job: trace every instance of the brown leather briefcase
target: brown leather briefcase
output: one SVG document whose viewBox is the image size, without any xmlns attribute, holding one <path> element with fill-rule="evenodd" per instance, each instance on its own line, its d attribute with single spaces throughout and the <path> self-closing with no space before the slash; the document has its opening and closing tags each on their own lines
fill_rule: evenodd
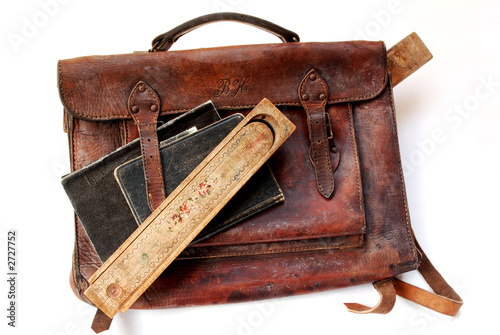
<svg viewBox="0 0 500 335">
<path fill-rule="evenodd" d="M 155 207 L 165 196 L 161 191 L 164 180 L 153 172 L 158 163 L 158 140 L 154 130 L 159 120 L 169 120 L 210 99 L 223 116 L 237 112 L 245 114 L 264 98 L 270 99 L 298 128 L 271 159 L 269 164 L 284 194 L 284 202 L 254 216 L 208 239 L 188 247 L 131 308 L 163 308 L 248 301 L 294 295 L 373 282 L 382 297 L 379 305 L 371 308 L 357 304 L 346 304 L 351 311 L 385 313 L 391 310 L 397 294 L 448 315 L 455 315 L 462 303 L 460 298 L 435 270 L 416 242 L 410 223 L 398 144 L 392 86 L 384 43 L 360 41 L 325 43 L 300 43 L 296 34 L 263 20 L 241 14 L 219 13 L 192 20 L 155 39 L 150 52 L 119 55 L 85 57 L 60 61 L 58 65 L 59 90 L 65 113 L 65 124 L 69 138 L 72 170 L 79 169 L 138 137 L 143 145 L 143 155 L 150 205 Z M 203 24 L 220 20 L 233 20 L 251 24 L 277 35 L 285 43 L 225 47 L 180 51 L 166 51 L 179 37 Z M 88 302 L 83 293 L 88 285 L 88 280 L 101 264 L 84 229 L 76 217 L 76 239 L 73 261 L 72 281 L 75 295 Z M 435 293 L 425 291 L 395 279 L 399 274 L 416 269 L 420 271 Z M 133 102 L 138 89 L 150 92 L 138 103 L 150 109 L 148 113 L 139 113 Z"/>
</svg>

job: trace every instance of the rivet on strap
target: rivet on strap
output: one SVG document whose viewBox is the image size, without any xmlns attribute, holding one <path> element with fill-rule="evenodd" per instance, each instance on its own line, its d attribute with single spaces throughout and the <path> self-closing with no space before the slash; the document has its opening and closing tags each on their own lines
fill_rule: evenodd
<svg viewBox="0 0 500 335">
<path fill-rule="evenodd" d="M 332 142 L 331 129 L 330 121 L 326 109 L 329 93 L 328 85 L 315 69 L 311 69 L 304 77 L 299 86 L 298 95 L 301 103 L 307 115 L 310 144 L 310 158 L 311 162 L 314 167 L 318 190 L 325 198 L 329 198 L 333 195 L 334 189 L 334 173 L 338 165 L 340 158 L 340 153 L 335 147 Z"/>
<path fill-rule="evenodd" d="M 136 84 L 129 97 L 128 104 L 129 112 L 138 127 L 141 146 L 141 150 L 143 162 L 144 175 L 146 183 L 148 202 L 151 211 L 158 207 L 165 198 L 165 190 L 158 143 L 157 132 L 157 120 L 160 113 L 160 100 L 158 94 L 146 83 L 141 81 Z"/>
</svg>

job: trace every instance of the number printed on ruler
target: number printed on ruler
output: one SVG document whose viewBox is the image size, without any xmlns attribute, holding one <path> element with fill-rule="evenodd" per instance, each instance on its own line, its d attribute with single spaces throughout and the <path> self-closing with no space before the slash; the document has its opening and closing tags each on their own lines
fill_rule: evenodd
<svg viewBox="0 0 500 335">
<path fill-rule="evenodd" d="M 16 298 L 17 294 L 17 249 L 16 245 L 17 241 L 17 230 L 8 230 L 7 235 L 7 286 L 8 290 L 7 295 L 8 300 L 7 311 L 7 324 L 12 327 L 16 327 L 17 307 L 17 302 Z"/>
</svg>

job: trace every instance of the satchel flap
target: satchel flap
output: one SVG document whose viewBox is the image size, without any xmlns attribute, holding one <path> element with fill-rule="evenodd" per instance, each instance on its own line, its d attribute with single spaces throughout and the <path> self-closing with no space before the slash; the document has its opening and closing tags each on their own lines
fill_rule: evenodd
<svg viewBox="0 0 500 335">
<path fill-rule="evenodd" d="M 103 56 L 91 56 L 59 61 L 58 67 L 58 81 L 60 96 L 65 109 L 76 117 L 93 120 L 128 119 L 127 100 L 134 86 L 141 80 L 147 82 L 160 96 L 162 114 L 173 114 L 186 111 L 212 98 L 217 108 L 226 109 L 252 108 L 265 97 L 278 106 L 290 106 L 299 105 L 298 86 L 305 74 L 312 69 L 316 69 L 329 85 L 328 103 L 352 102 L 371 99 L 381 93 L 388 82 L 386 49 L 383 42 L 354 41 L 329 43 L 293 43 L 238 46 L 179 51 L 158 52 Z"/>
</svg>

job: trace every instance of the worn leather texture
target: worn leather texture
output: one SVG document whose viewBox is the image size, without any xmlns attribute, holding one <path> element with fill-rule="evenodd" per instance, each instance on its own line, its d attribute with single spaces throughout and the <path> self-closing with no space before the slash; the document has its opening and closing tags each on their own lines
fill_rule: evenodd
<svg viewBox="0 0 500 335">
<path fill-rule="evenodd" d="M 164 182 L 159 151 L 159 143 L 157 133 L 157 123 L 160 112 L 160 99 L 154 90 L 146 83 L 140 81 L 134 88 L 129 96 L 128 105 L 130 115 L 135 122 L 139 131 L 143 167 L 145 180 L 148 205 L 152 211 L 157 208 L 166 197 L 164 189 Z"/>
<path fill-rule="evenodd" d="M 133 308 L 158 308 L 226 303 L 278 297 L 324 290 L 377 281 L 417 268 L 420 260 L 411 231 L 402 172 L 385 45 L 381 42 L 340 42 L 336 43 L 287 43 L 120 55 L 83 57 L 59 62 L 59 90 L 67 116 L 73 169 L 78 169 L 124 144 L 133 137 L 127 107 L 128 96 L 136 83 L 142 80 L 153 88 L 161 100 L 160 119 L 177 115 L 210 98 L 224 116 L 237 112 L 246 113 L 263 98 L 267 98 L 281 109 L 298 129 L 271 158 L 269 164 L 285 196 L 284 202 L 208 239 L 187 248 L 135 303 Z M 312 69 L 320 76 L 329 89 L 320 105 L 325 114 L 320 116 L 322 131 L 327 133 L 328 146 L 322 145 L 315 149 L 326 156 L 324 148 L 330 148 L 334 185 L 333 193 L 328 198 L 318 190 L 317 175 L 311 158 L 310 118 L 299 95 L 301 82 Z M 79 296 L 88 285 L 87 280 L 99 267 L 100 263 L 81 225 L 77 219 L 73 275 Z"/>
<path fill-rule="evenodd" d="M 278 106 L 299 106 L 298 87 L 305 74 L 315 67 L 330 87 L 328 103 L 343 103 L 367 100 L 380 94 L 388 83 L 386 51 L 381 42 L 349 42 L 327 43 L 295 43 L 241 46 L 172 52 L 139 53 L 107 56 L 89 56 L 59 62 L 59 92 L 65 109 L 76 117 L 89 120 L 121 120 L 130 118 L 127 105 L 130 92 L 140 79 L 149 84 L 158 94 L 161 100 L 161 114 L 178 114 L 212 99 L 218 109 L 235 109 L 252 108 L 265 97 Z M 120 84 L 110 86 L 107 81 Z M 105 90 L 95 89 L 107 85 Z M 103 74 L 108 81 L 103 80 Z"/>
<path fill-rule="evenodd" d="M 189 32 L 207 24 L 219 21 L 232 21 L 247 24 L 263 30 L 272 34 L 280 38 L 284 42 L 299 42 L 300 40 L 299 36 L 295 33 L 289 30 L 279 26 L 273 23 L 260 18 L 243 14 L 230 12 L 221 12 L 206 15 L 193 19 L 182 24 L 167 32 L 156 37 L 152 42 L 152 47 L 151 51 L 166 51 L 181 37 Z"/>
<path fill-rule="evenodd" d="M 305 75 L 300 84 L 298 94 L 302 105 L 307 115 L 310 149 L 309 157 L 314 167 L 318 189 L 323 196 L 330 198 L 334 191 L 334 172 L 338 166 L 340 158 L 338 150 L 330 139 L 333 135 L 331 133 L 331 123 L 328 115 L 325 110 L 326 106 L 326 99 L 329 95 L 329 90 L 326 82 L 313 68 Z M 330 151 L 334 153 L 333 163 Z"/>
</svg>

